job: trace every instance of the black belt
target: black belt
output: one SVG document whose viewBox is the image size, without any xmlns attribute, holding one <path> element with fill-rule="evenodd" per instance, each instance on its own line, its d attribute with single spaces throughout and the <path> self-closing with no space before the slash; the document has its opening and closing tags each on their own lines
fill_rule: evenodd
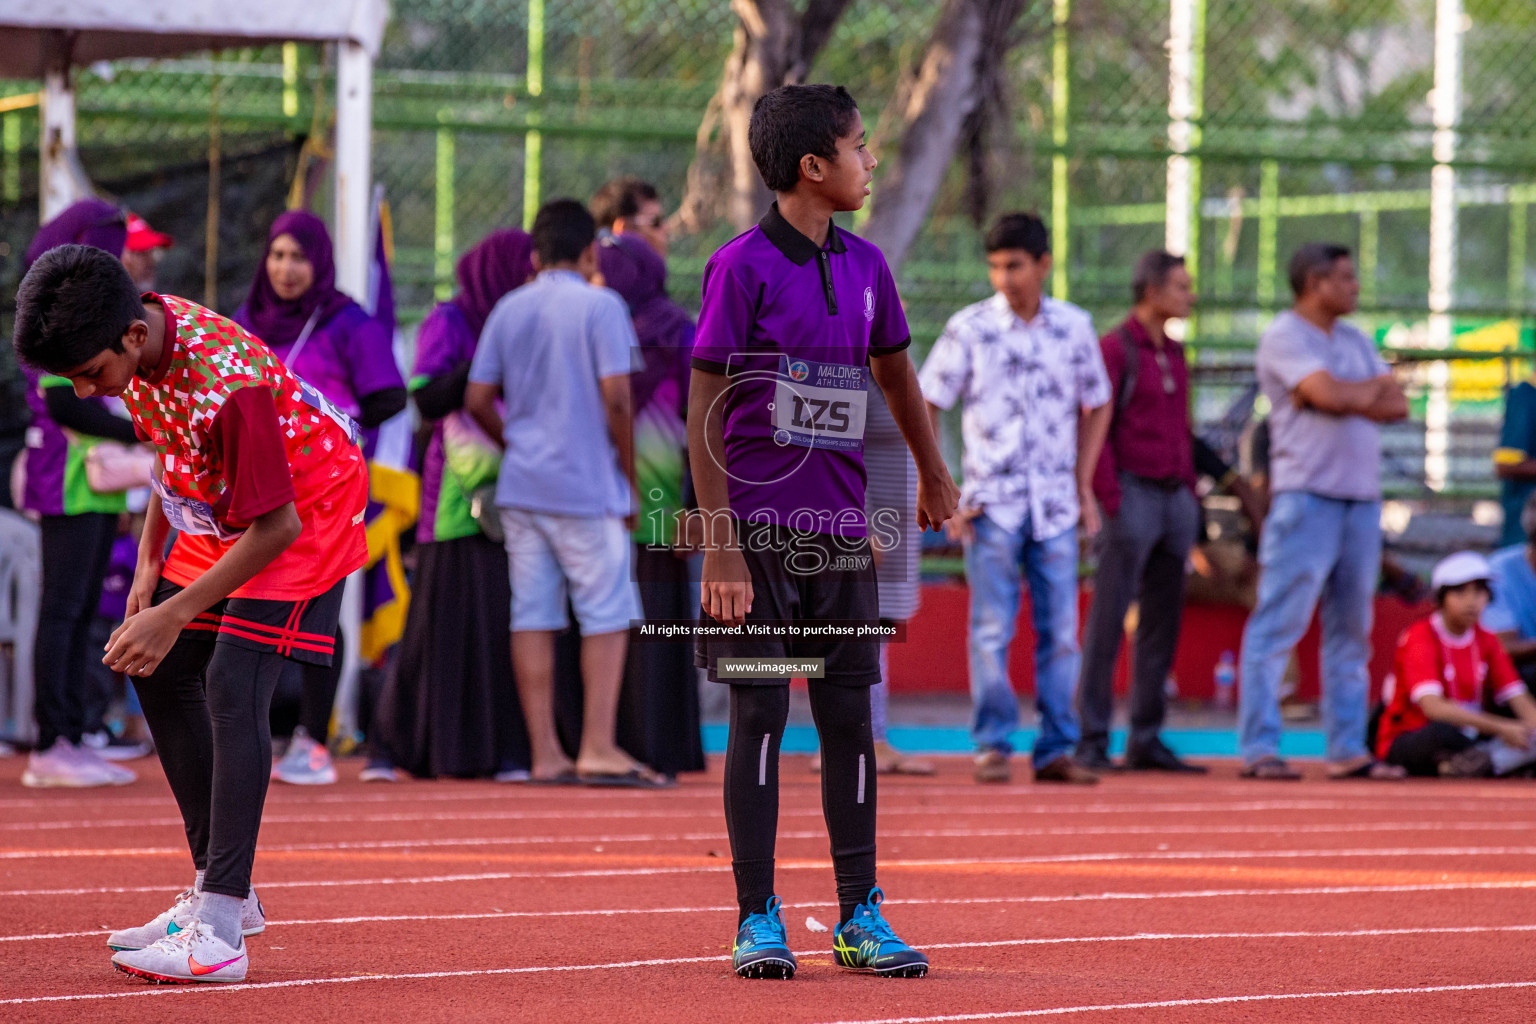
<svg viewBox="0 0 1536 1024">
<path fill-rule="evenodd" d="M 1136 481 L 1146 486 L 1167 492 L 1173 492 L 1184 488 L 1188 485 L 1183 478 L 1176 476 L 1170 476 L 1155 478 L 1147 477 L 1136 474 L 1128 474 Z"/>
</svg>

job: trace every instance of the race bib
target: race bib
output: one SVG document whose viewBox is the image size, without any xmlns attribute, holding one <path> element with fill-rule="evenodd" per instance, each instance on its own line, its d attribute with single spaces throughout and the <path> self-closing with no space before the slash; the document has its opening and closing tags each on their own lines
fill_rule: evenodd
<svg viewBox="0 0 1536 1024">
<path fill-rule="evenodd" d="M 336 407 L 315 388 L 301 379 L 297 379 L 300 389 L 299 400 L 326 416 L 340 427 L 354 445 L 359 445 L 361 437 L 360 429 L 353 419 Z"/>
<path fill-rule="evenodd" d="M 233 529 L 218 521 L 210 504 L 174 493 L 157 476 L 151 480 L 153 489 L 160 498 L 163 511 L 168 522 L 180 534 L 214 536 L 223 542 L 237 539 L 245 530 Z"/>
<path fill-rule="evenodd" d="M 862 451 L 867 409 L 868 371 L 866 367 L 798 359 L 782 355 L 772 411 L 775 443 L 858 452 Z"/>
</svg>

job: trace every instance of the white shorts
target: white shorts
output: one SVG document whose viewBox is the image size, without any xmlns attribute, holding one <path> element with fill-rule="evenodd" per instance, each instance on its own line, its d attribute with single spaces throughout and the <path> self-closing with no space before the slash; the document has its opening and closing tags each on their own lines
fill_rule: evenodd
<svg viewBox="0 0 1536 1024">
<path fill-rule="evenodd" d="M 503 508 L 499 512 L 504 531 L 512 596 L 511 631 L 560 631 L 568 627 L 567 594 L 583 634 L 589 636 L 626 630 L 641 616 L 637 588 L 631 576 L 632 546 L 629 533 L 619 518 L 588 518 Z"/>
</svg>

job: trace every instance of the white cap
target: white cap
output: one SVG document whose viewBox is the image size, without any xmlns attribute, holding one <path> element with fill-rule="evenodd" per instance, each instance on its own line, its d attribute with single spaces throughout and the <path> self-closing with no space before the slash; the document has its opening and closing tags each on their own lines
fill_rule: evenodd
<svg viewBox="0 0 1536 1024">
<path fill-rule="evenodd" d="M 1437 591 L 1443 588 L 1456 587 L 1476 581 L 1489 581 L 1492 577 L 1492 570 L 1488 561 L 1483 555 L 1470 551 L 1461 551 L 1446 557 L 1435 566 L 1431 579 L 1431 588 Z"/>
</svg>

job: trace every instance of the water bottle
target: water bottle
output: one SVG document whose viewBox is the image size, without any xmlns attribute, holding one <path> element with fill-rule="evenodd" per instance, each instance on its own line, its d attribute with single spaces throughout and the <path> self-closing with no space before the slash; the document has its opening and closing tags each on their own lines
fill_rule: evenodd
<svg viewBox="0 0 1536 1024">
<path fill-rule="evenodd" d="M 1231 709 L 1235 704 L 1236 664 L 1234 652 L 1227 650 L 1222 652 L 1214 671 L 1214 700 L 1216 708 Z"/>
</svg>

